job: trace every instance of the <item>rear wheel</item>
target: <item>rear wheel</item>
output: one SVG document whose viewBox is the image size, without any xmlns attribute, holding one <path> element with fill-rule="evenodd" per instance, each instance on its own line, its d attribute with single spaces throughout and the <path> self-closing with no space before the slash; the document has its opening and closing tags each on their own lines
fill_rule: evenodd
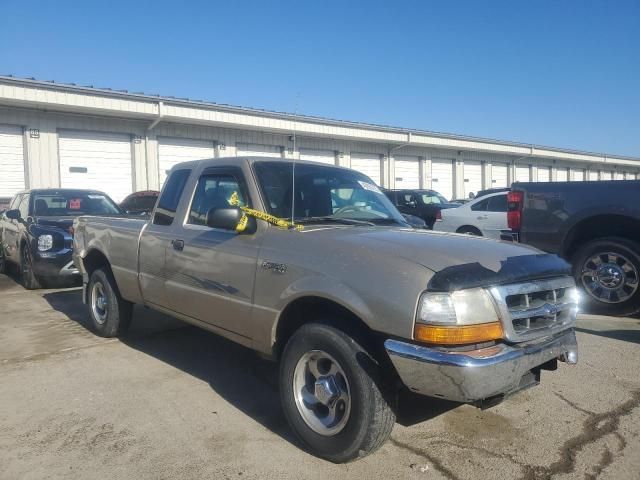
<svg viewBox="0 0 640 480">
<path fill-rule="evenodd" d="M 30 249 L 27 244 L 22 246 L 21 253 L 21 270 L 20 268 L 22 286 L 27 289 L 32 290 L 41 288 L 40 282 L 33 269 L 33 262 L 31 253 Z"/>
<path fill-rule="evenodd" d="M 89 292 L 88 301 L 90 309 L 90 314 L 93 330 L 99 335 L 105 337 L 112 337 L 121 335 L 125 333 L 130 325 L 132 312 L 132 304 L 121 297 L 118 290 L 111 271 L 105 268 L 99 268 L 92 272 L 89 282 Z"/>
<path fill-rule="evenodd" d="M 285 347 L 281 362 L 280 375 L 280 392 L 284 413 L 291 428 L 312 453 L 334 462 L 345 462 L 365 456 L 379 448 L 388 438 L 395 422 L 395 415 L 381 388 L 380 371 L 377 364 L 357 341 L 340 330 L 321 324 L 306 324 L 295 332 Z"/>
<path fill-rule="evenodd" d="M 613 237 L 608 237 L 591 241 L 581 246 L 573 258 L 573 271 L 577 284 L 583 288 L 585 292 L 583 298 L 585 305 L 590 312 L 597 313 L 622 316 L 637 313 L 640 309 L 640 245 L 623 238 Z"/>
</svg>

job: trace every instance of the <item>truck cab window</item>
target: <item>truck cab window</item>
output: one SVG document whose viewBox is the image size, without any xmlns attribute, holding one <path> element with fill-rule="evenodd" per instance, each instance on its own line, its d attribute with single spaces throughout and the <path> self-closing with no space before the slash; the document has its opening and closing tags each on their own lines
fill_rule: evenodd
<svg viewBox="0 0 640 480">
<path fill-rule="evenodd" d="M 192 170 L 184 170 L 177 170 L 171 174 L 159 199 L 157 207 L 154 213 L 153 222 L 156 225 L 160 225 L 167 226 L 172 224 L 179 202 L 187 180 Z"/>
<path fill-rule="evenodd" d="M 196 189 L 189 214 L 187 223 L 194 225 L 206 225 L 206 216 L 210 209 L 215 208 L 228 208 L 232 206 L 231 199 L 232 195 L 237 194 L 239 202 L 239 206 L 246 206 L 245 197 L 241 186 L 235 177 L 229 174 L 207 174 L 200 177 Z"/>
</svg>

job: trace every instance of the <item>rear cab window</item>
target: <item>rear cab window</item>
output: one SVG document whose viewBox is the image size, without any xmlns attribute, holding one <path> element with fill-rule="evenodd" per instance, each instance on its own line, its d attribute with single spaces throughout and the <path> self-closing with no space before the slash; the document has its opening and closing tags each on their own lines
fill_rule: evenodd
<svg viewBox="0 0 640 480">
<path fill-rule="evenodd" d="M 191 169 L 181 169 L 173 172 L 167 180 L 165 187 L 161 194 L 153 216 L 153 225 L 169 226 L 172 225 L 181 197 L 187 181 L 191 173 Z"/>
</svg>

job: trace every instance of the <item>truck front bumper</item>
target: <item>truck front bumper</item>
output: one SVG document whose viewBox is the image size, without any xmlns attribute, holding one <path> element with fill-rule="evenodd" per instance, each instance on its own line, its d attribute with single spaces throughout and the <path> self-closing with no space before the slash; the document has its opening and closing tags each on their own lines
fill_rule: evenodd
<svg viewBox="0 0 640 480">
<path fill-rule="evenodd" d="M 508 395 L 537 383 L 540 368 L 544 366 L 555 359 L 571 364 L 577 363 L 578 353 L 575 332 L 571 329 L 555 336 L 539 341 L 512 345 L 502 344 L 478 350 L 461 352 L 423 346 L 391 339 L 385 340 L 385 348 L 402 381 L 410 390 L 425 395 L 460 402 L 471 403 Z"/>
</svg>

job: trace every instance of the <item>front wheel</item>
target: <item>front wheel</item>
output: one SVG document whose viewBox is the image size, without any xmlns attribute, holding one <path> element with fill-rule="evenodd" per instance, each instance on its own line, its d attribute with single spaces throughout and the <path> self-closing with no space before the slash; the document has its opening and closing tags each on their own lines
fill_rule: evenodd
<svg viewBox="0 0 640 480">
<path fill-rule="evenodd" d="M 121 297 L 111 271 L 105 268 L 99 268 L 92 272 L 89 282 L 89 294 L 88 298 L 89 302 L 91 322 L 94 331 L 99 335 L 105 337 L 114 337 L 124 334 L 128 328 L 130 324 L 132 312 L 132 304 Z"/>
<path fill-rule="evenodd" d="M 630 315 L 640 311 L 640 245 L 623 238 L 608 237 L 591 241 L 580 247 L 573 258 L 573 271 L 576 283 L 584 289 L 585 293 L 583 297 L 587 310 L 597 313 L 620 316 Z"/>
<path fill-rule="evenodd" d="M 321 324 L 306 324 L 296 331 L 286 345 L 281 361 L 280 374 L 280 392 L 284 413 L 291 428 L 313 454 L 337 463 L 347 462 L 371 453 L 381 446 L 389 437 L 395 422 L 395 414 L 381 388 L 379 366 L 358 342 L 338 329 Z"/>
</svg>

